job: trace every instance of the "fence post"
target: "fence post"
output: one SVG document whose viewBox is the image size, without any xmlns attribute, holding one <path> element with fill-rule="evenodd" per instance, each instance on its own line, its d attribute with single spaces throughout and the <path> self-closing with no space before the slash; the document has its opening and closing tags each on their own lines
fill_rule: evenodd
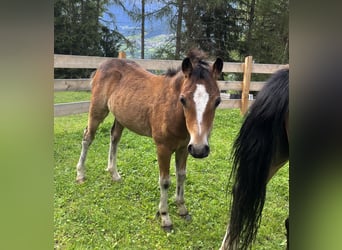
<svg viewBox="0 0 342 250">
<path fill-rule="evenodd" d="M 122 51 L 120 51 L 118 57 L 120 59 L 125 59 L 126 57 L 126 53 Z"/>
<path fill-rule="evenodd" d="M 244 115 L 248 109 L 249 99 L 248 97 L 249 93 L 251 77 L 252 67 L 253 62 L 252 60 L 252 56 L 247 56 L 245 59 L 244 68 L 243 81 L 242 85 L 241 104 L 241 114 L 243 114 Z"/>
</svg>

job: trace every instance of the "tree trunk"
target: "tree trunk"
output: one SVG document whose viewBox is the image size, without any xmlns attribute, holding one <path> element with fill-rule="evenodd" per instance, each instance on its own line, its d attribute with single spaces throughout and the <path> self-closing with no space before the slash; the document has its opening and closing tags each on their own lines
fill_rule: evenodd
<svg viewBox="0 0 342 250">
<path fill-rule="evenodd" d="M 177 19 L 176 36 L 176 45 L 175 58 L 176 60 L 180 58 L 181 40 L 181 36 L 182 32 L 181 27 L 182 29 L 183 11 L 183 0 L 179 0 L 177 1 L 178 7 L 178 15 Z"/>
<path fill-rule="evenodd" d="M 144 59 L 144 41 L 145 25 L 145 0 L 142 0 L 142 4 L 141 13 L 142 14 L 141 19 L 141 59 Z"/>
<path fill-rule="evenodd" d="M 247 54 L 246 56 L 250 55 L 251 51 L 252 37 L 252 29 L 254 24 L 255 10 L 255 6 L 256 2 L 255 0 L 251 0 L 249 11 L 249 19 L 247 21 L 248 26 L 247 41 Z"/>
</svg>

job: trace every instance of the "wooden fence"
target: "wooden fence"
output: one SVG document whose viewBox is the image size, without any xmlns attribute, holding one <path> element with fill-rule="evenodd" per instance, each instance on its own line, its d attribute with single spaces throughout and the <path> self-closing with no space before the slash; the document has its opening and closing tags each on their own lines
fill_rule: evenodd
<svg viewBox="0 0 342 250">
<path fill-rule="evenodd" d="M 264 74 L 271 74 L 280 69 L 286 67 L 286 65 L 274 64 L 254 64 L 251 56 L 247 56 L 244 63 L 224 62 L 223 70 L 221 71 L 228 73 L 243 73 L 243 81 L 218 81 L 219 88 L 222 92 L 232 90 L 241 91 L 241 99 L 229 99 L 229 94 L 221 93 L 222 101 L 218 108 L 240 108 L 242 115 L 246 112 L 252 100 L 249 100 L 249 95 L 250 91 L 260 91 L 260 90 L 266 82 L 259 82 L 251 81 L 251 73 Z M 60 55 L 54 54 L 54 68 L 71 68 L 96 69 L 101 63 L 111 58 L 105 57 L 65 55 Z M 90 91 L 90 79 L 54 79 L 54 91 Z M 54 105 L 54 117 L 63 116 L 88 112 L 90 101 L 84 101 L 82 102 L 77 102 L 57 104 Z M 144 68 L 148 70 L 157 70 L 164 71 L 171 67 L 172 68 L 178 68 L 181 64 L 182 60 L 161 60 L 139 59 L 131 59 L 139 64 Z M 125 53 L 121 52 L 118 58 L 125 58 Z"/>
</svg>

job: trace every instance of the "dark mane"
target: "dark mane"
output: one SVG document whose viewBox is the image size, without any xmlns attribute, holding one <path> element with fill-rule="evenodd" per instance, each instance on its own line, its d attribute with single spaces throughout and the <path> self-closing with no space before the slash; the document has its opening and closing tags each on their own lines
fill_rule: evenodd
<svg viewBox="0 0 342 250">
<path fill-rule="evenodd" d="M 172 77 L 176 75 L 181 69 L 180 66 L 178 69 L 170 68 L 166 71 L 165 76 L 168 77 Z"/>
<path fill-rule="evenodd" d="M 209 69 L 209 65 L 208 63 L 203 61 L 199 61 L 197 65 L 194 66 L 192 73 L 192 77 L 198 78 L 200 79 L 204 79 L 208 78 L 210 74 Z"/>
<path fill-rule="evenodd" d="M 207 58 L 207 54 L 204 52 L 196 48 L 191 50 L 190 50 L 187 56 L 191 60 L 193 67 L 192 75 L 193 77 L 203 79 L 208 77 L 210 73 L 209 72 L 209 63 L 203 60 L 206 58 Z"/>
<path fill-rule="evenodd" d="M 198 63 L 206 63 L 202 61 L 204 60 L 203 59 L 207 58 L 207 57 L 206 53 L 196 48 L 191 50 L 190 50 L 187 55 L 188 59 L 189 57 L 193 65 L 196 65 Z"/>
<path fill-rule="evenodd" d="M 207 57 L 206 53 L 200 50 L 195 48 L 195 49 L 190 50 L 187 55 L 191 62 L 193 67 L 192 76 L 196 78 L 201 78 L 199 79 L 207 78 L 209 74 L 209 63 L 203 60 Z M 165 74 L 166 77 L 172 77 L 176 75 L 180 70 L 181 72 L 181 67 L 177 68 L 178 69 L 170 68 L 168 69 Z"/>
</svg>

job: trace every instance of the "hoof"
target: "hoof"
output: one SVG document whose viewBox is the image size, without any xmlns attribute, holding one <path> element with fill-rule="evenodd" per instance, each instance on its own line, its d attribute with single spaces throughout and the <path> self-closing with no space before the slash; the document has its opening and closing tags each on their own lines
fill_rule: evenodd
<svg viewBox="0 0 342 250">
<path fill-rule="evenodd" d="M 169 226 L 162 226 L 162 228 L 165 232 L 170 233 L 172 232 L 173 226 L 171 225 Z"/>
<path fill-rule="evenodd" d="M 166 216 L 162 214 L 158 211 L 157 212 L 155 216 L 155 219 L 157 219 L 161 218 L 161 228 L 166 232 L 171 232 L 173 228 L 172 222 L 171 221 L 168 215 L 166 215 Z"/>
<path fill-rule="evenodd" d="M 184 219 L 186 221 L 191 221 L 192 220 L 192 216 L 190 214 L 186 214 L 184 215 L 180 215 L 182 219 Z"/>
<path fill-rule="evenodd" d="M 80 178 L 77 178 L 76 181 L 78 184 L 83 184 L 85 182 L 86 178 L 84 177 Z"/>
<path fill-rule="evenodd" d="M 121 176 L 112 176 L 112 181 L 115 182 L 121 182 L 122 180 Z"/>
<path fill-rule="evenodd" d="M 111 176 L 113 182 L 116 182 L 121 181 L 121 177 L 119 173 L 115 170 L 113 168 L 109 168 L 109 167 L 105 170 L 108 171 Z"/>
</svg>

